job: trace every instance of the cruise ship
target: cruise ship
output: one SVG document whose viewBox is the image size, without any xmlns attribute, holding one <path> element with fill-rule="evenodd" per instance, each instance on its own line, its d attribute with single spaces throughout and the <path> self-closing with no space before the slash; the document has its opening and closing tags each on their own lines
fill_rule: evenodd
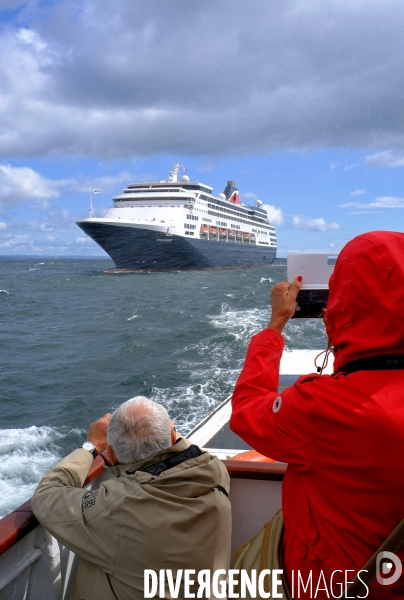
<svg viewBox="0 0 404 600">
<path fill-rule="evenodd" d="M 187 175 L 179 176 L 180 164 L 176 163 L 170 172 L 168 181 L 129 183 L 123 193 L 113 197 L 113 205 L 102 218 L 95 217 L 91 204 L 89 217 L 78 220 L 77 225 L 107 252 L 117 267 L 110 272 L 126 272 L 142 270 L 191 269 L 243 267 L 272 264 L 276 256 L 277 242 L 275 228 L 269 223 L 267 212 L 263 209 L 261 200 L 256 200 L 254 206 L 247 206 L 240 202 L 240 195 L 233 181 L 229 181 L 223 193 L 214 196 L 213 188 L 203 183 L 191 181 Z"/>
</svg>

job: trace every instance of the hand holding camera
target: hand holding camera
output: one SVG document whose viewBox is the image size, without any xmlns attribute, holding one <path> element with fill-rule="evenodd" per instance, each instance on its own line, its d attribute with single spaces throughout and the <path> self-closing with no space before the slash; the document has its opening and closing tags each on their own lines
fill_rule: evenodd
<svg viewBox="0 0 404 600">
<path fill-rule="evenodd" d="M 335 258 L 324 254 L 289 254 L 287 261 L 287 271 L 288 281 L 290 282 L 295 278 L 297 274 L 301 274 L 304 279 L 296 299 L 295 313 L 290 318 L 323 318 L 323 309 L 326 309 L 329 295 L 328 282 L 334 268 Z"/>
<path fill-rule="evenodd" d="M 290 285 L 287 280 L 276 284 L 273 288 L 271 294 L 271 299 L 272 313 L 268 328 L 276 331 L 281 334 L 285 325 L 295 312 L 296 298 L 302 284 L 302 276 L 297 276 Z"/>
</svg>

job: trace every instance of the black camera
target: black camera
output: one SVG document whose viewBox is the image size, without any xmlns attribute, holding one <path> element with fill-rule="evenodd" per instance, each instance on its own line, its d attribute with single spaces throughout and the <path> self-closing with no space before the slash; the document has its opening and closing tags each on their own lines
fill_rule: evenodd
<svg viewBox="0 0 404 600">
<path fill-rule="evenodd" d="M 296 301 L 296 308 L 295 313 L 291 318 L 322 318 L 323 314 L 321 309 L 326 308 L 329 294 L 329 289 L 305 289 L 299 291 Z"/>
</svg>

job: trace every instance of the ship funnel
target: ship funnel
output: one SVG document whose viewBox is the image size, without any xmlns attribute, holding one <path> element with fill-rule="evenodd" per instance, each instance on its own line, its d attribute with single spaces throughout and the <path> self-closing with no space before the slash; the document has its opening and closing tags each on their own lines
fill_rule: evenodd
<svg viewBox="0 0 404 600">
<path fill-rule="evenodd" d="M 233 181 L 228 181 L 227 185 L 223 193 L 228 201 L 233 203 L 240 204 L 240 199 L 239 195 L 238 190 L 235 186 L 235 182 Z"/>
</svg>

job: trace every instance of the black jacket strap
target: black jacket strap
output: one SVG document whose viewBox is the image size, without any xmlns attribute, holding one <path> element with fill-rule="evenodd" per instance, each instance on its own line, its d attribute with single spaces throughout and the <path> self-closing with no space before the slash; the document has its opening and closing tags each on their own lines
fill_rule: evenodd
<svg viewBox="0 0 404 600">
<path fill-rule="evenodd" d="M 146 472 L 154 476 L 159 476 L 163 472 L 176 466 L 187 460 L 201 456 L 203 453 L 199 447 L 195 445 L 191 445 L 185 450 L 171 457 L 156 463 L 146 466 L 138 471 Z M 132 474 L 137 471 L 128 472 L 127 470 L 126 474 Z"/>
<path fill-rule="evenodd" d="M 377 356 L 360 359 L 352 361 L 344 365 L 335 371 L 333 374 L 339 373 L 341 372 L 347 374 L 363 370 L 397 370 L 404 369 L 404 354 L 400 355 Z"/>
<path fill-rule="evenodd" d="M 217 485 L 216 488 L 217 489 L 222 493 L 228 498 L 229 496 L 226 490 L 223 486 L 219 485 Z"/>
</svg>

